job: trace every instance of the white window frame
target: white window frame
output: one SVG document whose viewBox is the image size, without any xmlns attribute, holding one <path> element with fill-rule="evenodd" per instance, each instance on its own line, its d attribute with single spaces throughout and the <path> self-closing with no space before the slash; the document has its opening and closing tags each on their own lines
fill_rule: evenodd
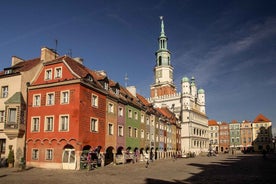
<svg viewBox="0 0 276 184">
<path fill-rule="evenodd" d="M 39 149 L 37 148 L 33 148 L 32 151 L 32 160 L 39 160 Z"/>
<path fill-rule="evenodd" d="M 108 123 L 108 135 L 114 135 L 114 124 L 112 123 Z"/>
<path fill-rule="evenodd" d="M 138 120 L 138 111 L 137 113 L 135 110 L 134 115 L 135 120 Z"/>
<path fill-rule="evenodd" d="M 145 139 L 144 138 L 145 134 L 144 136 L 145 133 L 143 129 L 142 128 L 140 132 L 141 136 L 141 139 Z"/>
<path fill-rule="evenodd" d="M 118 110 L 119 112 L 118 113 L 121 118 L 123 115 L 123 107 L 119 107 Z"/>
<path fill-rule="evenodd" d="M 114 113 L 114 104 L 112 103 L 108 103 L 108 112 L 110 113 Z"/>
<path fill-rule="evenodd" d="M 44 125 L 44 131 L 49 132 L 53 132 L 54 130 L 54 116 L 45 116 Z M 49 120 L 52 119 L 52 122 L 50 122 L 50 129 L 48 129 L 49 127 L 48 128 L 49 123 L 48 125 L 49 121 L 47 120 Z"/>
<path fill-rule="evenodd" d="M 47 148 L 45 151 L 45 160 L 53 160 L 53 157 L 54 153 L 53 155 L 54 150 L 51 148 Z"/>
<path fill-rule="evenodd" d="M 96 118 L 90 118 L 90 131 L 93 132 L 98 132 L 98 123 L 99 125 L 98 121 L 100 121 Z"/>
<path fill-rule="evenodd" d="M 137 138 L 138 138 L 138 129 L 136 128 L 134 128 L 134 137 Z"/>
<path fill-rule="evenodd" d="M 122 125 L 118 125 L 118 135 L 119 137 L 123 137 L 124 135 L 124 126 Z"/>
<path fill-rule="evenodd" d="M 8 114 L 7 123 L 16 123 L 17 121 L 17 108 L 8 108 Z"/>
<path fill-rule="evenodd" d="M 98 96 L 99 95 L 93 94 L 91 96 L 91 105 L 94 107 L 98 107 Z"/>
<path fill-rule="evenodd" d="M 132 110 L 130 108 L 128 111 L 128 118 L 132 118 Z"/>
<path fill-rule="evenodd" d="M 0 123 L 3 123 L 5 119 L 5 112 L 6 111 L 2 110 L 0 112 Z"/>
<path fill-rule="evenodd" d="M 67 91 L 61 91 L 60 94 L 60 103 L 63 104 L 69 104 L 70 94 L 69 90 L 65 90 Z M 65 95 L 66 93 L 67 95 L 68 96 Z"/>
<path fill-rule="evenodd" d="M 46 69 L 45 72 L 45 78 L 43 79 L 47 80 L 51 80 L 52 78 L 52 69 Z"/>
<path fill-rule="evenodd" d="M 60 115 L 59 118 L 59 131 L 62 132 L 68 132 L 69 131 L 70 119 L 68 114 L 62 114 L 64 115 Z M 67 120 L 65 123 L 67 123 L 63 125 L 64 121 L 63 123 L 63 118 L 65 118 L 66 116 Z"/>
<path fill-rule="evenodd" d="M 128 128 L 128 137 L 132 137 L 132 127 L 130 125 Z"/>
<path fill-rule="evenodd" d="M 49 106 L 56 104 L 55 103 L 55 93 L 54 92 L 50 92 L 46 94 L 46 105 Z M 52 94 L 53 98 L 51 99 L 49 98 Z"/>
<path fill-rule="evenodd" d="M 7 98 L 8 96 L 8 86 L 2 86 L 1 89 L 1 98 Z"/>
<path fill-rule="evenodd" d="M 62 78 L 62 67 L 56 67 L 55 70 L 55 75 L 54 73 L 55 78 Z"/>
<path fill-rule="evenodd" d="M 36 117 L 32 117 L 31 126 L 31 132 L 40 132 L 40 117 L 38 116 L 34 116 Z M 34 120 L 38 120 L 38 122 L 34 121 Z M 37 126 L 36 124 L 37 123 Z"/>
<path fill-rule="evenodd" d="M 41 106 L 41 94 L 34 94 L 33 97 L 33 107 L 36 107 Z"/>
<path fill-rule="evenodd" d="M 141 123 L 144 123 L 145 122 L 144 118 L 145 120 L 145 116 L 142 112 L 141 117 Z"/>
</svg>

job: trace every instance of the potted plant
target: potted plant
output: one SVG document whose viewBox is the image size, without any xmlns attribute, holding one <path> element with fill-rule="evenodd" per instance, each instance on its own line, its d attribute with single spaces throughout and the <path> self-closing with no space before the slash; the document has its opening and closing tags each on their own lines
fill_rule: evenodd
<svg viewBox="0 0 276 184">
<path fill-rule="evenodd" d="M 10 148 L 9 151 L 7 162 L 8 162 L 8 166 L 10 167 L 14 167 L 14 160 L 15 162 L 14 154 L 14 150 L 12 150 L 12 147 L 8 147 Z"/>
</svg>

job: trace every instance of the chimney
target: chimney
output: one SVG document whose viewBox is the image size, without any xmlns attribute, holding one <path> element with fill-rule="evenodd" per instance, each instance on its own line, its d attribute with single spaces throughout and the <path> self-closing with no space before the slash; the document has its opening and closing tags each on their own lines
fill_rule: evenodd
<svg viewBox="0 0 276 184">
<path fill-rule="evenodd" d="M 24 60 L 16 56 L 12 56 L 12 66 L 13 66 L 21 62 L 24 62 Z"/>
<path fill-rule="evenodd" d="M 46 48 L 48 47 L 43 47 L 41 50 L 41 61 L 46 62 L 46 61 L 50 61 L 55 59 L 59 56 L 58 55 L 53 49 Z"/>
<path fill-rule="evenodd" d="M 126 87 L 129 92 L 134 96 L 136 97 L 136 87 L 134 86 L 129 86 L 127 87 Z"/>
<path fill-rule="evenodd" d="M 107 74 L 104 70 L 100 70 L 96 72 L 100 73 L 102 76 L 106 77 L 107 75 Z"/>
<path fill-rule="evenodd" d="M 72 59 L 74 59 L 74 60 L 81 64 L 83 64 L 83 58 L 77 57 L 76 57 Z"/>
</svg>

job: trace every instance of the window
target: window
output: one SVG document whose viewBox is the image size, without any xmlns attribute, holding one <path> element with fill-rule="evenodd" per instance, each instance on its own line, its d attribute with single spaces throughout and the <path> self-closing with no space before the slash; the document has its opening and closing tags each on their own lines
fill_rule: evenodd
<svg viewBox="0 0 276 184">
<path fill-rule="evenodd" d="M 62 76 L 62 70 L 60 66 L 59 68 L 55 68 L 55 78 L 61 78 Z"/>
<path fill-rule="evenodd" d="M 118 111 L 119 116 L 121 116 L 122 118 L 123 114 L 123 108 L 121 107 L 119 107 L 119 113 Z"/>
<path fill-rule="evenodd" d="M 134 128 L 134 134 L 135 138 L 138 138 L 138 129 L 136 128 Z"/>
<path fill-rule="evenodd" d="M 115 94 L 118 95 L 119 95 L 119 89 L 116 88 L 115 90 Z"/>
<path fill-rule="evenodd" d="M 109 135 L 113 135 L 114 133 L 114 131 L 113 124 L 109 123 L 108 126 L 108 131 Z"/>
<path fill-rule="evenodd" d="M 8 115 L 9 115 L 8 118 L 8 123 L 15 123 L 16 121 L 16 109 L 14 108 L 9 108 L 8 111 L 9 112 Z"/>
<path fill-rule="evenodd" d="M 134 113 L 135 120 L 138 120 L 138 114 L 139 113 L 135 112 Z"/>
<path fill-rule="evenodd" d="M 62 131 L 69 131 L 69 117 L 66 115 L 62 115 L 61 117 L 60 115 L 59 130 Z"/>
<path fill-rule="evenodd" d="M 54 93 L 48 93 L 47 96 L 47 105 L 54 105 L 54 100 L 55 96 L 54 98 Z"/>
<path fill-rule="evenodd" d="M 61 104 L 68 104 L 69 102 L 69 92 L 67 91 L 62 91 L 61 94 Z"/>
<path fill-rule="evenodd" d="M 123 131 L 124 133 L 123 128 L 123 127 L 124 126 L 120 125 L 118 127 L 118 134 L 121 138 L 124 134 Z"/>
<path fill-rule="evenodd" d="M 32 118 L 32 122 L 31 131 L 34 132 L 38 132 L 39 131 L 40 121 L 38 120 L 41 120 L 37 117 L 33 117 L 35 118 Z"/>
<path fill-rule="evenodd" d="M 91 132 L 98 132 L 98 119 L 92 118 L 91 117 L 90 124 L 90 128 Z"/>
<path fill-rule="evenodd" d="M 128 118 L 132 118 L 132 110 L 130 108 L 128 111 Z"/>
<path fill-rule="evenodd" d="M 33 106 L 40 106 L 41 104 L 41 95 L 34 95 L 33 98 Z"/>
<path fill-rule="evenodd" d="M 45 71 L 45 80 L 51 80 L 52 78 L 52 69 L 49 69 Z"/>
<path fill-rule="evenodd" d="M 144 114 L 141 114 L 141 123 L 144 123 Z"/>
<path fill-rule="evenodd" d="M 146 135 L 147 133 L 147 140 L 150 140 L 150 135 L 147 131 Z"/>
<path fill-rule="evenodd" d="M 3 86 L 1 89 L 1 98 L 7 98 L 8 96 L 8 86 Z"/>
<path fill-rule="evenodd" d="M 32 160 L 38 160 L 39 158 L 39 150 L 37 149 L 32 149 Z"/>
<path fill-rule="evenodd" d="M 108 90 L 108 83 L 106 82 L 104 82 L 104 89 L 107 90 Z"/>
<path fill-rule="evenodd" d="M 44 127 L 45 125 L 44 130 L 47 131 L 53 131 L 53 117 L 46 117 L 45 120 L 45 124 Z"/>
<path fill-rule="evenodd" d="M 108 105 L 108 112 L 110 113 L 114 113 L 114 104 L 110 103 Z"/>
<path fill-rule="evenodd" d="M 5 116 L 4 111 L 0 111 L 0 123 L 3 123 L 4 121 Z"/>
<path fill-rule="evenodd" d="M 53 150 L 51 149 L 46 149 L 45 158 L 47 160 L 52 160 L 53 158 Z"/>
<path fill-rule="evenodd" d="M 144 130 L 142 128 L 141 133 L 141 139 L 144 139 Z"/>
<path fill-rule="evenodd" d="M 92 99 L 91 103 L 93 107 L 98 107 L 98 96 L 93 94 L 92 95 Z"/>
<path fill-rule="evenodd" d="M 5 154 L 6 146 L 6 139 L 0 139 L 0 154 L 3 153 L 1 154 Z"/>
<path fill-rule="evenodd" d="M 128 127 L 128 137 L 132 137 L 132 127 Z"/>
<path fill-rule="evenodd" d="M 149 118 L 146 118 L 146 124 L 149 125 Z"/>
</svg>

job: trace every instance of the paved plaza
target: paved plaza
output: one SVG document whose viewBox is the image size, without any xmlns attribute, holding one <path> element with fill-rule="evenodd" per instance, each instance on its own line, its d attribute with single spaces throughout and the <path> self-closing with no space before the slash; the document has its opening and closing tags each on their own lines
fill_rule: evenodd
<svg viewBox="0 0 276 184">
<path fill-rule="evenodd" d="M 111 165 L 90 171 L 84 170 L 79 171 L 55 170 L 32 168 L 28 168 L 23 171 L 19 171 L 14 168 L 0 168 L 0 184 L 37 184 L 41 183 L 46 184 L 55 184 L 53 183 L 66 184 L 87 183 L 91 184 L 95 183 L 102 184 L 106 183 L 135 184 L 161 184 L 165 183 L 172 184 L 180 183 L 178 184 L 211 183 L 232 183 L 236 184 L 241 183 L 245 184 L 246 183 L 275 183 L 274 179 L 276 171 L 276 156 L 273 154 L 268 154 L 265 159 L 261 154 L 249 154 L 229 155 L 223 154 L 215 157 L 199 156 L 192 158 L 183 158 L 175 160 L 171 159 L 163 160 L 158 160 L 150 163 L 148 168 L 145 167 L 145 163 L 141 162 L 133 164 L 115 165 Z"/>
</svg>

